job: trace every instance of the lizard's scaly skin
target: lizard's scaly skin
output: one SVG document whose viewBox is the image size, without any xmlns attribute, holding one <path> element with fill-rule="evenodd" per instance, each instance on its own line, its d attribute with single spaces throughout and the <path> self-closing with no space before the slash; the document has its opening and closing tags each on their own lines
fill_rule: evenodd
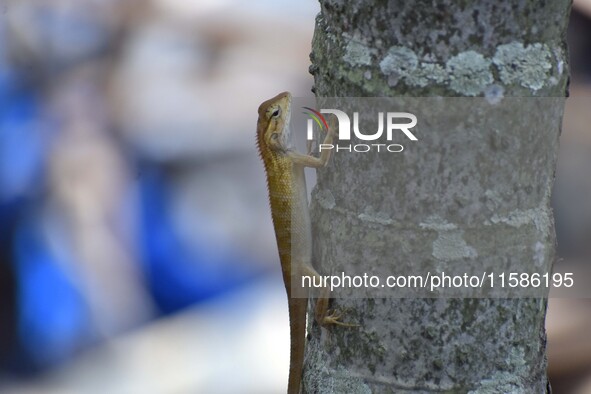
<svg viewBox="0 0 591 394">
<path fill-rule="evenodd" d="M 318 158 L 308 155 L 303 155 L 294 151 L 290 141 L 289 128 L 291 96 L 288 92 L 284 92 L 262 103 L 258 109 L 259 116 L 257 126 L 257 144 L 266 172 L 272 216 L 280 258 L 284 283 L 287 291 L 290 323 L 290 368 L 288 384 L 288 394 L 299 394 L 302 374 L 305 345 L 307 298 L 302 298 L 305 294 L 294 295 L 292 283 L 298 283 L 302 274 L 318 276 L 311 263 L 312 239 L 304 167 L 318 168 L 326 165 L 330 156 L 330 150 L 324 150 Z M 316 303 L 315 318 L 323 326 L 334 324 L 352 327 L 353 325 L 340 322 L 337 313 L 328 314 L 328 289 L 324 288 Z M 332 144 L 332 127 L 327 133 L 323 144 Z"/>
<path fill-rule="evenodd" d="M 265 134 L 270 127 L 274 127 L 284 129 L 286 133 L 289 120 L 289 108 L 291 101 L 290 93 L 285 92 L 261 104 L 259 108 L 259 120 L 257 126 L 257 143 L 267 176 L 267 183 L 272 216 L 285 286 L 287 291 L 290 323 L 290 367 L 288 385 L 288 394 L 298 394 L 302 372 L 305 346 L 305 341 L 307 298 L 292 298 L 291 283 L 292 274 L 298 274 L 292 268 L 292 242 L 298 249 L 302 248 L 307 256 L 306 262 L 310 261 L 311 240 L 309 233 L 310 221 L 308 208 L 303 166 L 295 165 L 291 159 L 282 151 L 272 149 L 265 140 Z M 277 102 L 285 104 L 282 108 L 282 119 L 278 119 L 275 126 L 267 120 L 266 112 L 270 105 Z M 284 141 L 288 141 L 289 135 L 283 135 Z"/>
</svg>

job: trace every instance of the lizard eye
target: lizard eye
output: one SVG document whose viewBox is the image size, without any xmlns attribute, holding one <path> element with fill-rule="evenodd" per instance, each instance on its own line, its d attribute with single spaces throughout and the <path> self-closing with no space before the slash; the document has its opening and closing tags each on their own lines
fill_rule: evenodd
<svg viewBox="0 0 591 394">
<path fill-rule="evenodd" d="M 273 133 L 271 136 L 272 141 L 273 140 L 277 140 L 278 139 L 278 135 L 277 133 Z"/>
<path fill-rule="evenodd" d="M 278 117 L 281 113 L 281 108 L 279 107 L 272 113 L 272 117 L 274 118 Z"/>
</svg>

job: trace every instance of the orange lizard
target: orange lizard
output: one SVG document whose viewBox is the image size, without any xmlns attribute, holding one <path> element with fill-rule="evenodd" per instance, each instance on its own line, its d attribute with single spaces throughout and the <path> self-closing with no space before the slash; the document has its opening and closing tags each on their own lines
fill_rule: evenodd
<svg viewBox="0 0 591 394">
<path fill-rule="evenodd" d="M 271 210 L 284 281 L 287 293 L 290 325 L 290 367 L 288 383 L 288 394 L 299 394 L 301 383 L 305 345 L 306 317 L 308 298 L 294 298 L 292 288 L 292 278 L 299 278 L 303 275 L 320 276 L 311 264 L 312 240 L 310 218 L 308 206 L 304 167 L 320 168 L 326 165 L 330 157 L 330 150 L 323 150 L 319 157 L 297 153 L 291 143 L 289 125 L 291 110 L 291 93 L 283 92 L 261 104 L 258 109 L 257 136 L 257 144 L 266 172 Z M 336 313 L 328 313 L 328 294 L 325 288 L 317 301 L 315 312 L 316 321 L 323 326 L 333 324 L 352 326 L 339 321 L 340 316 Z M 334 129 L 330 127 L 323 143 L 332 144 Z"/>
</svg>

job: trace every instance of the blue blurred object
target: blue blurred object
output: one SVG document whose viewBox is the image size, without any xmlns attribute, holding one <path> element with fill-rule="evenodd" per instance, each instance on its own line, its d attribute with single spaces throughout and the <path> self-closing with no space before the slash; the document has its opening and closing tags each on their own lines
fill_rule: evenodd
<svg viewBox="0 0 591 394">
<path fill-rule="evenodd" d="M 86 344 L 91 339 L 93 330 L 90 324 L 90 315 L 87 305 L 72 280 L 73 273 L 68 273 L 65 267 L 74 267 L 73 263 L 62 261 L 52 252 L 44 235 L 42 222 L 38 216 L 31 216 L 20 224 L 14 240 L 15 248 L 16 276 L 19 284 L 18 289 L 19 310 L 18 317 L 18 330 L 22 346 L 36 367 L 44 367 L 64 360 L 76 350 Z"/>
<path fill-rule="evenodd" d="M 191 248 L 183 244 L 171 220 L 171 188 L 162 170 L 148 165 L 142 172 L 140 179 L 141 211 L 141 248 L 143 252 L 142 260 L 149 287 L 156 304 L 164 314 L 171 313 L 197 302 L 202 301 L 231 290 L 261 275 L 254 269 L 256 265 L 233 255 L 230 244 L 225 251 L 215 249 L 204 243 Z M 199 250 L 198 256 L 189 250 Z M 204 219 L 203 225 L 207 225 Z"/>
<path fill-rule="evenodd" d="M 76 270 L 82 262 L 75 261 L 75 248 L 65 229 L 60 226 L 62 212 L 55 212 L 46 202 L 48 189 L 46 169 L 51 140 L 59 131 L 59 125 L 48 122 L 41 85 L 33 71 L 10 69 L 3 59 L 4 48 L 2 27 L 0 26 L 0 271 L 2 275 L 0 294 L 5 303 L 0 303 L 0 316 L 6 328 L 0 331 L 0 349 L 7 360 L 0 359 L 0 368 L 29 372 L 48 367 L 65 360 L 97 338 L 96 328 L 83 283 L 78 279 Z M 221 251 L 195 235 L 196 245 L 187 245 L 175 223 L 173 215 L 174 180 L 161 164 L 142 163 L 138 200 L 134 201 L 138 214 L 140 267 L 144 272 L 147 289 L 161 313 L 167 314 L 232 290 L 260 276 L 261 269 L 237 255 L 230 245 Z M 202 234 L 208 230 L 206 218 L 200 220 L 196 209 L 195 226 Z M 55 37 L 67 37 L 77 23 L 55 30 Z M 81 40 L 99 48 L 100 44 L 91 33 Z M 75 58 L 85 55 L 81 45 L 70 53 Z"/>
<path fill-rule="evenodd" d="M 11 317 L 6 323 L 15 327 L 10 330 L 17 334 L 17 342 L 13 346 L 12 359 L 3 363 L 17 370 L 26 371 L 48 366 L 64 359 L 83 343 L 90 330 L 88 312 L 83 300 L 64 271 L 64 267 L 52 253 L 44 236 L 41 223 L 42 219 L 34 207 L 42 203 L 44 191 L 43 172 L 51 130 L 49 124 L 43 121 L 40 99 L 35 91 L 29 88 L 25 77 L 6 67 L 0 67 L 0 211 L 2 250 L 4 269 L 14 273 L 12 280 L 17 281 L 11 290 L 3 287 L 1 297 L 11 297 L 8 291 L 16 292 L 16 304 Z"/>
<path fill-rule="evenodd" d="M 0 152 L 0 203 L 5 202 L 11 199 L 38 191 L 40 186 L 42 163 L 44 159 L 44 139 L 43 132 L 47 134 L 49 130 L 43 130 L 40 121 L 39 101 L 31 91 L 11 89 L 10 86 L 0 86 L 0 91 L 6 87 L 5 94 L 0 95 Z M 10 85 L 10 81 L 0 81 L 0 84 Z"/>
</svg>

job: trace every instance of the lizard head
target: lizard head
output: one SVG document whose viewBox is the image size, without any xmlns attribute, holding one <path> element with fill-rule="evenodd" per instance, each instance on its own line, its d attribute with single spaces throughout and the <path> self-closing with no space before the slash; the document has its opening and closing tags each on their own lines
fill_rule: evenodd
<svg viewBox="0 0 591 394">
<path fill-rule="evenodd" d="M 282 92 L 276 96 L 262 103 L 258 109 L 257 140 L 260 150 L 267 149 L 277 152 L 283 152 L 289 149 L 289 124 L 291 112 L 291 94 L 288 92 Z"/>
</svg>

